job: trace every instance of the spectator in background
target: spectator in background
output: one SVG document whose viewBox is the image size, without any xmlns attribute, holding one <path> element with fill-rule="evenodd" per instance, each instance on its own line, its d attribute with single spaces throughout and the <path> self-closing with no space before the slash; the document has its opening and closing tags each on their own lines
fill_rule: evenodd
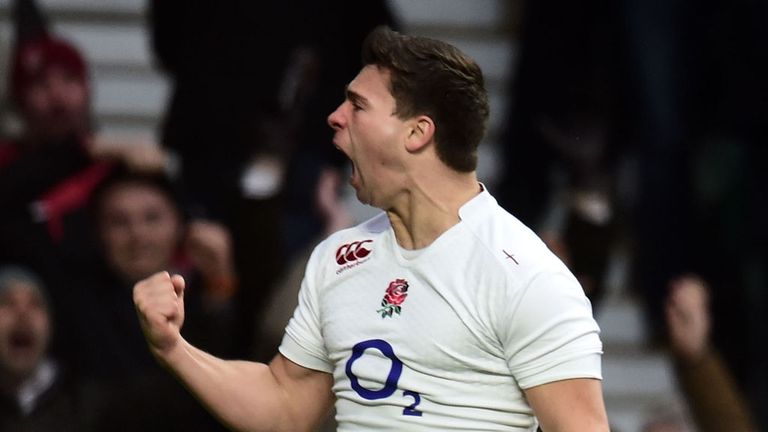
<svg viewBox="0 0 768 432">
<path fill-rule="evenodd" d="M 718 432 L 722 431 L 745 432 L 757 432 L 747 405 L 728 369 L 712 346 L 710 335 L 712 323 L 709 311 L 709 298 L 708 289 L 705 284 L 698 276 L 686 275 L 672 281 L 666 304 L 666 314 L 671 352 L 675 363 L 675 371 L 682 391 L 687 400 L 693 419 L 701 432 Z"/>
<path fill-rule="evenodd" d="M 72 306 L 78 308 L 77 317 L 81 324 L 75 333 L 83 346 L 77 349 L 90 357 L 81 362 L 92 373 L 124 377 L 145 368 L 146 364 L 156 366 L 146 354 L 146 347 L 132 307 L 131 287 L 142 278 L 163 270 L 179 272 L 190 278 L 191 293 L 187 299 L 192 325 L 189 337 L 196 339 L 210 351 L 226 356 L 232 348 L 219 334 L 230 330 L 227 326 L 231 317 L 232 298 L 237 288 L 237 278 L 233 267 L 230 233 L 220 224 L 198 220 L 187 223 L 172 183 L 163 175 L 146 175 L 116 171 L 95 191 L 91 205 L 93 218 L 102 253 L 100 266 L 83 268 L 77 286 L 72 288 L 78 303 Z"/>
<path fill-rule="evenodd" d="M 20 138 L 0 143 L 0 206 L 3 210 L 0 220 L 0 237 L 5 245 L 4 252 L 16 255 L 7 258 L 40 260 L 39 254 L 52 246 L 68 245 L 63 241 L 72 230 L 70 216 L 83 205 L 89 192 L 108 172 L 110 164 L 94 162 L 85 143 L 90 131 L 89 110 L 89 90 L 85 62 L 77 50 L 68 43 L 45 33 L 30 39 L 17 40 L 11 75 L 11 94 L 24 125 Z"/>
<path fill-rule="evenodd" d="M 378 24 L 392 24 L 393 18 L 384 0 L 356 2 L 346 0 L 270 2 L 239 1 L 216 3 L 149 1 L 153 50 L 161 67 L 172 78 L 173 90 L 162 128 L 162 145 L 180 156 L 182 179 L 191 202 L 193 216 L 219 220 L 235 232 L 235 254 L 242 287 L 237 304 L 240 324 L 235 338 L 246 350 L 240 355 L 251 355 L 251 344 L 260 344 L 252 329 L 277 278 L 290 260 L 323 230 L 322 216 L 305 208 L 312 201 L 321 173 L 328 169 L 339 171 L 345 159 L 330 146 L 331 135 L 324 120 L 344 96 L 340 90 L 359 70 L 359 49 L 366 34 Z"/>
<path fill-rule="evenodd" d="M 97 426 L 107 431 L 110 424 L 122 424 L 129 430 L 169 430 L 171 426 L 186 425 L 184 430 L 216 430 L 215 423 L 183 389 L 163 372 L 149 354 L 132 305 L 132 284 L 146 276 L 163 270 L 179 272 L 190 278 L 190 291 L 186 301 L 190 327 L 186 336 L 197 341 L 208 351 L 223 356 L 229 356 L 233 349 L 229 335 L 232 330 L 232 299 L 237 287 L 229 232 L 221 225 L 203 221 L 186 222 L 183 208 L 179 204 L 175 187 L 164 175 L 137 174 L 117 168 L 93 193 L 91 205 L 93 223 L 102 254 L 96 265 L 80 268 L 77 276 L 70 284 L 66 307 L 67 317 L 63 317 L 69 355 L 88 384 L 103 395 L 103 404 L 98 411 Z"/>
<path fill-rule="evenodd" d="M 95 252 L 89 236 L 85 214 L 85 206 L 90 193 L 112 168 L 114 160 L 123 160 L 135 169 L 150 170 L 161 169 L 163 156 L 151 145 L 118 140 L 94 133 L 91 120 L 91 92 L 86 61 L 74 46 L 49 32 L 44 18 L 31 0 L 18 0 L 13 4 L 16 33 L 8 91 L 22 122 L 21 135 L 0 143 L 0 260 L 24 263 L 33 268 L 47 282 L 54 305 L 60 300 L 61 282 L 68 279 L 67 270 L 92 259 Z"/>
<path fill-rule="evenodd" d="M 58 364 L 49 356 L 48 351 L 52 328 L 51 315 L 45 289 L 40 279 L 24 268 L 5 265 L 0 268 L 0 431 L 26 432 L 81 431 L 85 428 L 87 412 L 82 409 L 80 395 L 70 381 L 65 379 Z"/>
</svg>

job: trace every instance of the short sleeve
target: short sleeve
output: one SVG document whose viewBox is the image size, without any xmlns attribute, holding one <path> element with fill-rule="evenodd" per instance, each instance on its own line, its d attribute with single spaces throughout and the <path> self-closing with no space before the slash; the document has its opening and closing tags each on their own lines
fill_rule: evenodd
<svg viewBox="0 0 768 432">
<path fill-rule="evenodd" d="M 331 373 L 333 369 L 332 363 L 329 361 L 322 335 L 320 322 L 317 279 L 318 279 L 316 263 L 322 245 L 316 248 L 309 261 L 299 294 L 298 305 L 286 328 L 279 350 L 284 356 L 295 363 L 307 368 Z"/>
<path fill-rule="evenodd" d="M 564 379 L 583 378 L 602 379 L 601 366 L 602 344 L 599 337 L 599 328 L 593 317 L 591 305 L 578 282 L 571 274 L 560 272 L 549 272 L 535 275 L 516 302 L 510 296 L 505 309 L 497 315 L 503 318 L 499 335 L 504 348 L 504 354 L 511 372 L 521 388 L 526 389 L 539 385 Z"/>
</svg>

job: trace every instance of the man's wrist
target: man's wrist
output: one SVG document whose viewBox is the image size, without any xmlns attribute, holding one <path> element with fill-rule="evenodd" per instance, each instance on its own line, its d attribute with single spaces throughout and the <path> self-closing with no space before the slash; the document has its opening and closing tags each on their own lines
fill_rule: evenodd
<svg viewBox="0 0 768 432">
<path fill-rule="evenodd" d="M 151 347 L 151 351 L 158 361 L 164 366 L 168 368 L 174 369 L 175 365 L 179 364 L 188 353 L 188 342 L 183 337 L 179 336 L 178 340 L 170 346 L 161 349 L 153 346 Z"/>
</svg>

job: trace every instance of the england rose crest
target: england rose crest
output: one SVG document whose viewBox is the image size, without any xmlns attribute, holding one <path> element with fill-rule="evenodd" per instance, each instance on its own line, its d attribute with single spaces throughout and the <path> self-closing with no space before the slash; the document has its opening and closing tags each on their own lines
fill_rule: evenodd
<svg viewBox="0 0 768 432">
<path fill-rule="evenodd" d="M 381 303 L 382 308 L 376 311 L 381 314 L 382 318 L 388 317 L 392 317 L 394 313 L 401 314 L 401 306 L 407 296 L 407 292 L 409 287 L 408 282 L 404 279 L 396 279 L 389 284 Z"/>
</svg>

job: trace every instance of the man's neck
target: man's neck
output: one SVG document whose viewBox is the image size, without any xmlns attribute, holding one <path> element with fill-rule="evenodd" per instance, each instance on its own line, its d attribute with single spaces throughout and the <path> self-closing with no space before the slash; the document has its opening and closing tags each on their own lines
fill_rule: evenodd
<svg viewBox="0 0 768 432">
<path fill-rule="evenodd" d="M 479 194 L 481 189 L 475 173 L 460 173 L 452 172 L 447 175 L 443 173 L 436 175 L 421 175 L 412 181 L 412 185 L 387 212 L 398 243 L 402 248 L 411 250 L 426 248 L 442 234 L 460 221 L 459 210 L 464 204 Z"/>
</svg>

